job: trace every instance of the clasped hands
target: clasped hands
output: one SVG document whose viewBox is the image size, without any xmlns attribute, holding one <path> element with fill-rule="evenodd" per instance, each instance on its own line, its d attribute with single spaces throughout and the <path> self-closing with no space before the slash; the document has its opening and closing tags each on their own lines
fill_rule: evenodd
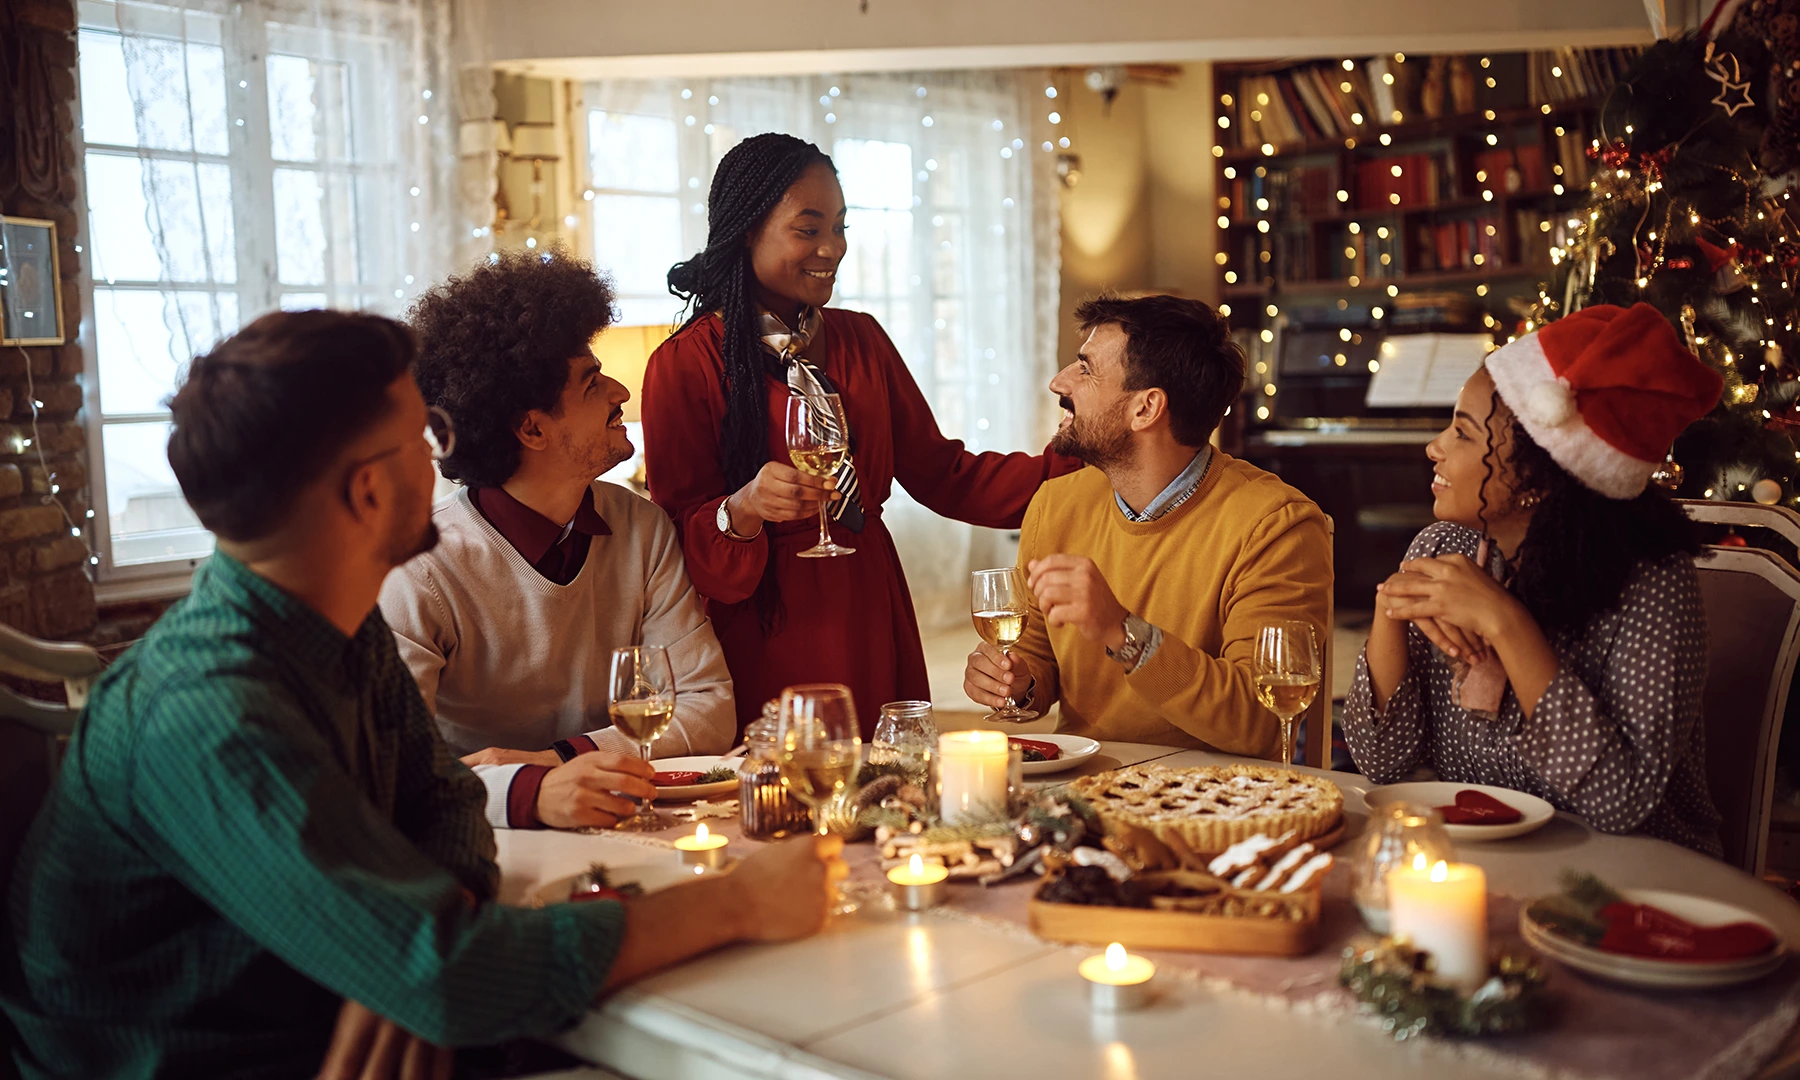
<svg viewBox="0 0 1800 1080">
<path fill-rule="evenodd" d="M 1093 560 L 1084 556 L 1058 554 L 1032 560 L 1027 564 L 1028 585 L 1048 626 L 1073 626 L 1087 639 L 1111 650 L 1123 646 L 1125 639 L 1123 623 L 1129 612 L 1118 600 Z M 965 692 L 976 702 L 996 709 L 1008 703 L 1014 690 L 1014 660 L 995 647 L 983 642 L 970 654 L 965 671 Z M 1021 686 L 1029 681 L 1028 674 L 1020 680 Z"/>
<path fill-rule="evenodd" d="M 1489 573 L 1465 555 L 1455 554 L 1404 561 L 1397 572 L 1377 587 L 1378 615 L 1400 622 L 1411 622 L 1438 648 L 1452 658 L 1471 663 L 1486 657 L 1523 609 L 1517 600 Z"/>
</svg>

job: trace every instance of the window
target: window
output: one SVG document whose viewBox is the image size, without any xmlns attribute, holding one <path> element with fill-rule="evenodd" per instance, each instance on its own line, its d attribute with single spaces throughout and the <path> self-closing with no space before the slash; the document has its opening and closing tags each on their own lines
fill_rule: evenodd
<svg viewBox="0 0 1800 1080">
<path fill-rule="evenodd" d="M 423 129 L 431 122 L 430 90 L 416 91 L 417 71 L 399 46 L 408 17 L 405 5 L 387 5 L 353 34 L 270 20 L 257 0 L 211 10 L 83 0 L 79 35 L 82 127 L 92 282 L 92 349 L 98 384 L 89 401 L 95 508 L 105 575 L 126 577 L 185 567 L 212 551 L 213 539 L 187 508 L 165 456 L 169 425 L 165 403 L 188 361 L 263 311 L 327 306 L 396 311 L 439 267 L 424 255 L 430 179 L 405 175 L 424 146 L 406 124 Z"/>
<path fill-rule="evenodd" d="M 590 255 L 620 286 L 619 315 L 625 325 L 667 325 L 680 317 L 680 303 L 667 292 L 667 268 L 701 250 L 706 240 L 706 200 L 716 162 L 745 136 L 778 129 L 810 140 L 832 155 L 846 196 L 848 245 L 833 304 L 869 312 L 881 322 L 931 403 L 941 428 L 977 449 L 1041 449 L 1043 441 L 1037 398 L 1054 368 L 1057 254 L 1053 209 L 1046 229 L 1034 197 L 1054 200 L 1031 153 L 1032 99 L 1042 101 L 1042 82 L 1014 72 L 753 79 L 618 81 L 591 84 L 585 89 Z"/>
</svg>

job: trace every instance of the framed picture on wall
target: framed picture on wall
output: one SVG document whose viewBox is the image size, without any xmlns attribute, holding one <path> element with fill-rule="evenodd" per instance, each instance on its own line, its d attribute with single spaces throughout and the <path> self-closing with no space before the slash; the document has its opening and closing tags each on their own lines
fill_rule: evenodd
<svg viewBox="0 0 1800 1080">
<path fill-rule="evenodd" d="M 56 345 L 65 342 L 60 299 L 60 273 L 56 226 L 49 220 L 0 216 L 0 345 Z"/>
</svg>

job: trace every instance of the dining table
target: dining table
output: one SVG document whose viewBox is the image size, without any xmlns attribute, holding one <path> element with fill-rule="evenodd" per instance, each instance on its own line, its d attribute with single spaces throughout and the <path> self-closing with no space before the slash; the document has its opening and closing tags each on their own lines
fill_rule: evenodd
<svg viewBox="0 0 1800 1080">
<path fill-rule="evenodd" d="M 1318 1004 L 1304 996 L 1248 993 L 1221 977 L 1157 977 L 1155 1000 L 1142 1011 L 1112 1014 L 1092 1012 L 1077 966 L 1097 949 L 1048 941 L 965 910 L 981 886 L 955 883 L 944 906 L 912 914 L 870 902 L 854 915 L 834 917 L 816 936 L 781 944 L 736 944 L 655 974 L 601 999 L 582 1020 L 550 1041 L 573 1056 L 627 1078 L 790 1078 L 1096 1077 L 1111 1080 L 1172 1076 L 1407 1078 L 1614 1075 L 1591 1051 L 1578 1069 L 1490 1049 L 1486 1041 L 1421 1037 L 1400 1041 L 1358 1011 L 1335 986 L 1318 986 Z M 1566 867 L 1589 871 L 1617 889 L 1657 889 L 1696 894 L 1743 908 L 1768 920 L 1788 942 L 1800 942 L 1800 906 L 1774 887 L 1716 859 L 1656 838 L 1599 833 L 1575 815 L 1560 813 L 1537 832 L 1505 841 L 1457 844 L 1457 857 L 1484 869 L 1491 895 L 1524 899 L 1556 892 Z M 690 825 L 657 835 L 498 829 L 502 903 L 535 903 L 593 862 L 668 878 L 680 859 L 668 842 L 694 830 Z M 1706 1066 L 1718 1078 L 1800 1076 L 1800 1051 L 1792 1035 L 1800 1005 L 1800 977 L 1788 970 L 1792 991 L 1758 997 L 1744 1035 Z M 1155 745 L 1103 741 L 1097 754 L 1062 773 L 1033 778 L 1037 788 L 1152 760 L 1173 767 L 1231 764 L 1249 759 Z M 1653 995 L 1619 991 L 1581 1020 L 1628 1047 L 1641 1028 L 1667 1024 L 1672 1006 Z M 1362 796 L 1374 785 L 1360 774 L 1299 769 L 1329 779 L 1343 792 L 1349 839 L 1336 852 L 1349 859 L 1369 812 Z M 1548 962 L 1550 991 L 1585 977 Z M 753 844 L 739 838 L 731 851 L 742 856 Z M 865 855 L 860 877 L 878 876 Z M 1033 883 L 995 885 L 1029 892 Z"/>
</svg>

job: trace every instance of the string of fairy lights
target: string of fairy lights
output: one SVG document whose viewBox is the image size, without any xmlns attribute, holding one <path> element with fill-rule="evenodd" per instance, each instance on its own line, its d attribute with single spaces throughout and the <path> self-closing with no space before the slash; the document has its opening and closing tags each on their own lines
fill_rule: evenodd
<svg viewBox="0 0 1800 1080">
<path fill-rule="evenodd" d="M 1256 331 L 1264 346 L 1273 345 L 1282 315 L 1281 305 L 1265 295 L 1284 284 L 1271 272 L 1272 253 L 1267 243 L 1256 244 L 1256 266 L 1240 266 L 1234 260 L 1230 231 L 1248 228 L 1265 237 L 1278 227 L 1267 195 L 1257 196 L 1245 206 L 1234 206 L 1231 194 L 1218 195 L 1220 245 L 1214 256 L 1228 295 L 1265 301 L 1261 310 L 1269 322 Z M 1348 119 L 1354 130 L 1340 139 L 1343 151 L 1393 147 L 1397 140 L 1442 138 L 1425 126 L 1415 132 L 1387 130 L 1407 124 L 1407 113 L 1398 100 L 1385 117 L 1366 115 L 1351 76 L 1360 68 L 1357 59 L 1345 58 L 1337 62 L 1343 74 L 1333 88 L 1340 97 L 1338 114 Z M 1404 234 L 1397 220 L 1385 223 L 1382 219 L 1414 210 L 1437 209 L 1434 199 L 1414 207 L 1397 191 L 1388 192 L 1387 207 L 1343 214 L 1343 227 L 1352 239 L 1371 237 L 1384 247 Z M 1267 179 L 1272 158 L 1329 154 L 1337 145 L 1280 146 L 1270 140 L 1251 144 L 1258 160 L 1224 165 L 1221 176 L 1228 182 L 1238 180 L 1245 170 L 1259 180 Z M 1241 84 L 1235 88 L 1244 98 L 1228 91 L 1220 94 L 1216 124 L 1221 136 L 1233 129 L 1232 109 L 1257 126 L 1275 104 L 1266 90 L 1248 89 Z M 1363 329 L 1380 330 L 1385 324 L 1390 311 L 1379 299 L 1367 307 L 1367 323 L 1349 320 L 1336 331 L 1345 346 L 1361 345 Z M 1267 359 L 1253 363 L 1253 372 L 1263 380 L 1255 418 L 1270 420 L 1279 388 Z M 1475 111 L 1494 128 L 1473 131 L 1474 139 L 1489 148 L 1499 148 L 1507 125 L 1520 122 L 1516 114 L 1505 118 L 1492 107 Z M 1491 292 L 1491 274 L 1501 267 L 1483 251 L 1470 253 L 1475 296 L 1485 299 Z M 1474 172 L 1479 206 L 1493 204 L 1507 193 L 1504 177 L 1479 168 Z M 1492 56 L 1478 56 L 1475 75 L 1490 92 L 1499 89 L 1500 79 Z M 1550 163 L 1550 196 L 1567 194 L 1565 169 L 1559 161 Z M 1385 88 L 1396 87 L 1395 68 L 1408 62 L 1405 52 L 1395 52 L 1379 77 Z M 1365 291 L 1376 286 L 1353 272 L 1339 282 L 1347 290 Z M 1350 188 L 1341 182 L 1331 194 L 1338 207 L 1348 207 L 1353 197 Z M 1384 250 L 1374 257 L 1384 279 L 1394 265 L 1394 253 Z M 1401 297 L 1401 284 L 1390 281 L 1380 287 L 1389 304 Z M 1398 159 L 1388 164 L 1391 177 L 1400 181 L 1408 165 Z M 1559 111 L 1556 104 L 1541 100 L 1535 110 L 1546 118 Z M 1354 239 L 1342 249 L 1347 262 L 1354 265 L 1359 253 Z M 1494 332 L 1502 326 L 1490 311 L 1482 313 L 1482 325 Z M 1350 365 L 1350 349 L 1332 354 L 1337 368 Z M 1492 220 L 1482 225 L 1483 237 L 1497 241 L 1498 229 Z M 1557 228 L 1549 216 L 1538 221 L 1539 231 L 1548 234 Z M 1352 307 L 1349 295 L 1336 297 L 1335 308 L 1347 312 Z M 1566 74 L 1560 64 L 1549 65 L 1550 78 L 1562 81 Z M 1215 142 L 1211 152 L 1216 159 L 1228 156 L 1223 142 Z M 1381 370 L 1379 356 L 1365 361 L 1370 374 Z M 1228 299 L 1218 307 L 1229 318 L 1234 309 Z M 1566 126 L 1553 127 L 1558 140 L 1567 134 Z M 1306 286 L 1332 282 L 1284 282 Z M 1466 213 L 1468 204 L 1447 208 Z"/>
</svg>

